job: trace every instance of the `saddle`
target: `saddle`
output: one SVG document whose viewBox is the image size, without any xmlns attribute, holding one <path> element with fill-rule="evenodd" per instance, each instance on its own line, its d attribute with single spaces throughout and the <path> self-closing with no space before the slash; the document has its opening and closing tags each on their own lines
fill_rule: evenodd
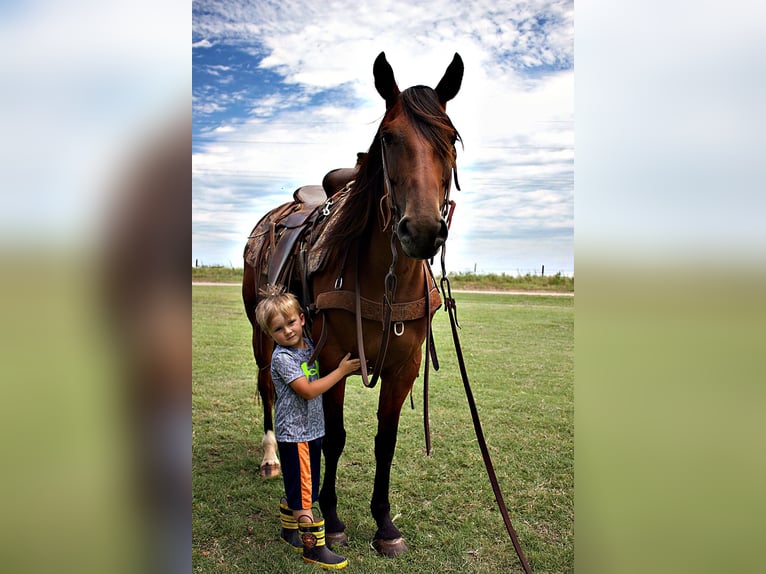
<svg viewBox="0 0 766 574">
<path fill-rule="evenodd" d="M 322 186 L 327 196 L 331 196 L 342 190 L 346 185 L 356 178 L 360 164 L 367 154 L 360 151 L 357 155 L 357 160 L 354 168 L 340 168 L 332 170 L 325 175 L 322 182 Z"/>
<path fill-rule="evenodd" d="M 246 263 L 261 271 L 262 277 L 259 284 L 280 284 L 295 292 L 290 284 L 297 281 L 304 298 L 304 308 L 309 304 L 309 295 L 307 291 L 309 273 L 306 263 L 307 251 L 305 243 L 310 233 L 329 213 L 329 206 L 335 196 L 354 180 L 358 171 L 359 163 L 366 154 L 357 153 L 357 165 L 353 168 L 340 168 L 332 170 L 325 175 L 321 185 L 308 185 L 297 188 L 293 193 L 293 201 L 283 204 L 269 212 L 257 223 L 250 234 L 245 248 L 244 257 Z"/>
</svg>

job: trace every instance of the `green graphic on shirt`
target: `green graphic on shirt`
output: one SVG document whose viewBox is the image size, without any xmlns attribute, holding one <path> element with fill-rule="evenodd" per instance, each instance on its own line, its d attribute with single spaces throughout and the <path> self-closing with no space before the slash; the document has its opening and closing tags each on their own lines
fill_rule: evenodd
<svg viewBox="0 0 766 574">
<path fill-rule="evenodd" d="M 302 362 L 301 367 L 303 372 L 309 381 L 311 381 L 313 376 L 314 380 L 319 377 L 319 372 L 318 361 L 314 361 L 312 368 L 308 366 L 307 362 Z"/>
</svg>

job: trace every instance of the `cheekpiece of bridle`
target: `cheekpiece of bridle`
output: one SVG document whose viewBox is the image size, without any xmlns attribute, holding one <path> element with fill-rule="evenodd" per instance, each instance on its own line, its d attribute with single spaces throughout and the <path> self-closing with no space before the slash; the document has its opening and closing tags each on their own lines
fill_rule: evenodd
<svg viewBox="0 0 766 574">
<path fill-rule="evenodd" d="M 390 179 L 386 157 L 386 144 L 384 138 L 378 133 L 381 148 L 382 168 L 387 205 L 390 214 L 389 225 L 391 225 L 391 243 L 392 261 L 385 279 L 384 309 L 391 309 L 395 294 L 397 282 L 395 268 L 398 257 L 395 242 L 398 238 L 398 228 L 401 216 L 394 194 L 394 187 Z M 440 211 L 449 228 L 454 210 L 455 203 L 449 199 L 451 187 L 451 178 L 447 178 L 444 190 Z M 460 190 L 457 172 L 456 160 L 451 167 L 451 172 L 453 176 L 456 188 Z M 456 157 L 456 150 L 453 143 L 453 157 Z M 442 253 L 445 247 L 442 246 Z"/>
<path fill-rule="evenodd" d="M 381 146 L 382 167 L 385 190 L 390 217 L 389 223 L 392 228 L 392 236 L 396 235 L 399 221 L 401 217 L 397 203 L 394 194 L 394 187 L 391 182 L 387 165 L 385 140 L 379 135 Z M 454 209 L 454 202 L 450 201 L 451 181 L 452 180 L 448 179 L 444 189 L 444 193 L 440 208 L 441 214 L 445 221 L 451 222 L 451 216 Z M 456 160 L 451 167 L 451 171 L 457 191 L 461 189 L 458 178 Z M 456 150 L 453 143 L 453 153 L 456 157 Z"/>
</svg>

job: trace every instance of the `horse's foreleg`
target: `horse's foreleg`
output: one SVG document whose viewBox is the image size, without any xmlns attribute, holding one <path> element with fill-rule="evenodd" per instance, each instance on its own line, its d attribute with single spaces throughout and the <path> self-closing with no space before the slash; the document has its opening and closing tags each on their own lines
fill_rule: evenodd
<svg viewBox="0 0 766 574">
<path fill-rule="evenodd" d="M 378 552 L 387 556 L 393 556 L 406 552 L 407 547 L 403 540 L 400 532 L 393 523 L 390 514 L 389 489 L 390 485 L 391 467 L 396 446 L 398 429 L 401 408 L 410 386 L 404 386 L 387 392 L 385 385 L 381 390 L 378 413 L 378 432 L 375 439 L 376 470 L 373 493 L 370 506 L 373 517 L 378 525 L 378 529 L 374 536 L 373 545 Z"/>
<path fill-rule="evenodd" d="M 378 527 L 374 537 L 373 546 L 382 554 L 391 556 L 408 551 L 400 532 L 392 522 L 390 512 L 389 492 L 391 468 L 397 437 L 397 428 L 390 430 L 379 430 L 375 440 L 376 472 L 373 493 L 370 508 Z"/>
<path fill-rule="evenodd" d="M 346 527 L 337 515 L 337 498 L 336 485 L 338 462 L 345 446 L 346 436 L 343 417 L 343 403 L 345 391 L 345 382 L 340 382 L 323 395 L 323 405 L 325 417 L 325 436 L 322 443 L 325 460 L 325 470 L 319 497 L 319 505 L 325 520 L 326 538 L 327 543 L 331 546 L 347 544 Z"/>
</svg>

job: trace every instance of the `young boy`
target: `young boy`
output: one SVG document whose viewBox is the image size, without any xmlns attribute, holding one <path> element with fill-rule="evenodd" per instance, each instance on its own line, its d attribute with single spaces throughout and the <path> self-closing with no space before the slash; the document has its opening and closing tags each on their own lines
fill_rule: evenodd
<svg viewBox="0 0 766 574">
<path fill-rule="evenodd" d="M 321 440 L 325 433 L 321 395 L 346 376 L 360 369 L 360 359 L 351 359 L 348 352 L 335 370 L 320 378 L 317 361 L 307 364 L 314 350 L 312 341 L 302 335 L 305 318 L 297 299 L 293 294 L 273 290 L 256 306 L 256 319 L 262 330 L 270 335 L 275 343 L 271 364 L 271 373 L 276 393 L 275 410 L 275 432 L 281 461 L 286 500 L 280 503 L 282 530 L 281 537 L 297 551 L 303 551 L 303 561 L 319 564 L 324 568 L 341 569 L 348 565 L 348 559 L 334 553 L 325 545 L 324 520 L 313 515 L 312 505 L 318 498 L 320 475 Z"/>
</svg>

